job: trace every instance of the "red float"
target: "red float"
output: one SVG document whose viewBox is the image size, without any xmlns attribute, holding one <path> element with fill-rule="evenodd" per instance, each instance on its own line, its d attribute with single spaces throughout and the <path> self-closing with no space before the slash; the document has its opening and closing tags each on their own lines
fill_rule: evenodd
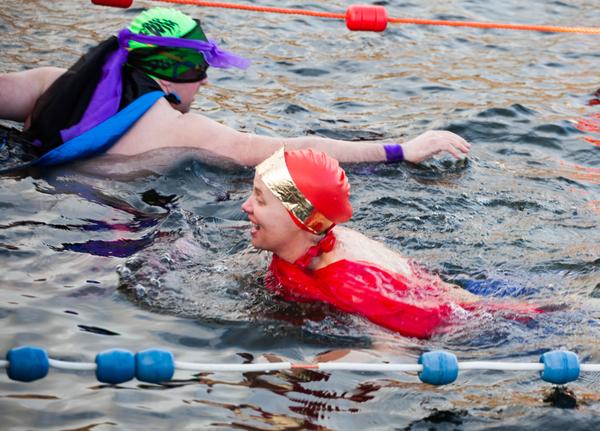
<svg viewBox="0 0 600 431">
<path fill-rule="evenodd" d="M 352 5 L 347 8 L 345 17 L 347 28 L 353 31 L 372 31 L 381 32 L 386 29 L 388 21 L 388 17 L 386 9 L 382 6 L 366 5 Z"/>
<path fill-rule="evenodd" d="M 115 7 L 124 8 L 128 8 L 132 5 L 133 1 L 134 0 L 92 0 L 92 3 L 96 5 L 108 6 Z"/>
</svg>

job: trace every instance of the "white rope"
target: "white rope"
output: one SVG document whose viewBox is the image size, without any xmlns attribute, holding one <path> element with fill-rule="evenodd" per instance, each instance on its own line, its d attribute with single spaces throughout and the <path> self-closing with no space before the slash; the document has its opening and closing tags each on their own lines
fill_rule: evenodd
<svg viewBox="0 0 600 431">
<path fill-rule="evenodd" d="M 353 371 L 379 371 L 383 372 L 387 371 L 410 372 L 421 372 L 423 367 L 419 364 L 383 364 L 355 363 L 333 362 L 318 364 L 318 369 L 324 371 L 342 370 Z"/>
<path fill-rule="evenodd" d="M 423 368 L 422 364 L 378 363 L 330 362 L 309 364 L 293 364 L 289 362 L 239 364 L 229 364 L 199 363 L 175 361 L 174 366 L 179 370 L 201 372 L 264 372 L 295 369 L 317 369 L 321 371 L 405 372 L 421 372 Z M 464 361 L 458 363 L 459 370 L 485 370 L 508 371 L 544 371 L 544 363 L 527 363 L 492 361 Z M 82 363 L 59 360 L 48 358 L 49 366 L 58 369 L 80 371 L 95 371 L 97 367 L 96 363 L 82 362 Z M 580 364 L 580 372 L 600 372 L 600 364 Z M 9 368 L 9 361 L 0 359 L 0 369 Z"/>
<path fill-rule="evenodd" d="M 459 370 L 488 370 L 511 371 L 543 371 L 544 367 L 544 363 L 523 363 L 505 362 L 483 361 L 467 361 L 463 362 L 459 362 L 458 365 Z"/>
<path fill-rule="evenodd" d="M 49 358 L 48 361 L 50 366 L 54 368 L 66 370 L 87 371 L 95 371 L 97 367 L 96 363 L 80 363 L 65 361 L 57 360 Z"/>
<path fill-rule="evenodd" d="M 263 371 L 265 372 L 279 370 L 288 370 L 292 368 L 292 364 L 289 362 L 265 363 L 251 364 L 204 364 L 185 362 L 175 361 L 175 368 L 179 370 L 202 372 L 212 372 L 216 371 L 235 372 L 244 372 Z"/>
</svg>

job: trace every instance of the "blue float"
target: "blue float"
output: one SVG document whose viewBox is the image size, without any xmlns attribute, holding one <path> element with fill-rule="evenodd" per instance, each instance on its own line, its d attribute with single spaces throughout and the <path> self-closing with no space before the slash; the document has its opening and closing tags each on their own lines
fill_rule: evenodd
<svg viewBox="0 0 600 431">
<path fill-rule="evenodd" d="M 171 352 L 163 349 L 149 349 L 139 352 L 135 356 L 135 362 L 136 376 L 138 380 L 151 383 L 158 383 L 168 381 L 172 378 L 175 368 L 174 358 Z"/>
<path fill-rule="evenodd" d="M 8 351 L 6 358 L 9 363 L 7 370 L 8 377 L 13 380 L 19 381 L 28 382 L 43 378 L 48 374 L 49 366 L 48 354 L 44 349 L 32 346 L 22 346 L 24 347 L 14 348 Z"/>
<path fill-rule="evenodd" d="M 566 351 L 551 351 L 543 354 L 540 358 L 540 362 L 544 364 L 544 370 L 540 373 L 540 377 L 545 381 L 556 384 L 564 384 L 575 380 L 579 377 L 580 371 L 580 363 L 578 357 L 574 352 Z"/>
<path fill-rule="evenodd" d="M 451 353 L 443 351 L 433 351 L 424 353 L 420 356 L 418 363 L 423 366 L 423 370 L 418 374 L 419 378 L 422 382 L 434 385 L 443 385 L 451 383 L 455 381 L 458 375 L 458 361 L 456 356 Z"/>
<path fill-rule="evenodd" d="M 135 376 L 135 359 L 133 353 L 123 349 L 112 349 L 97 354 L 95 360 L 97 366 L 96 373 L 97 380 L 104 383 L 117 384 L 132 380 Z"/>
</svg>

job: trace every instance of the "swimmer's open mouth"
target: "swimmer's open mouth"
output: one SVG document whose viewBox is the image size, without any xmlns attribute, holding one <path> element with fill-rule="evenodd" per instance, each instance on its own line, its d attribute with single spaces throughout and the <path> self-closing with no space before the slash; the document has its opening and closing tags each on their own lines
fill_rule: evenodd
<svg viewBox="0 0 600 431">
<path fill-rule="evenodd" d="M 254 218 L 249 216 L 248 219 L 248 220 L 250 223 L 250 229 L 253 231 L 260 230 L 260 225 L 259 225 L 252 220 Z"/>
<path fill-rule="evenodd" d="M 253 237 L 260 229 L 260 226 L 257 224 L 251 222 L 250 227 L 250 233 Z"/>
</svg>

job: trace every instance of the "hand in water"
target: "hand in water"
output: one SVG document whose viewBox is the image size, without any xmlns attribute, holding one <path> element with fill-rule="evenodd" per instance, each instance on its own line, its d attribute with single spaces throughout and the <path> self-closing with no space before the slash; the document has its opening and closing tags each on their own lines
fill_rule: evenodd
<svg viewBox="0 0 600 431">
<path fill-rule="evenodd" d="M 471 145 L 465 140 L 459 136 L 451 132 L 445 131 L 428 131 L 407 142 L 402 145 L 405 160 L 412 163 L 419 163 L 430 158 L 435 155 L 443 152 L 447 152 L 457 159 L 463 159 L 470 150 Z"/>
</svg>

